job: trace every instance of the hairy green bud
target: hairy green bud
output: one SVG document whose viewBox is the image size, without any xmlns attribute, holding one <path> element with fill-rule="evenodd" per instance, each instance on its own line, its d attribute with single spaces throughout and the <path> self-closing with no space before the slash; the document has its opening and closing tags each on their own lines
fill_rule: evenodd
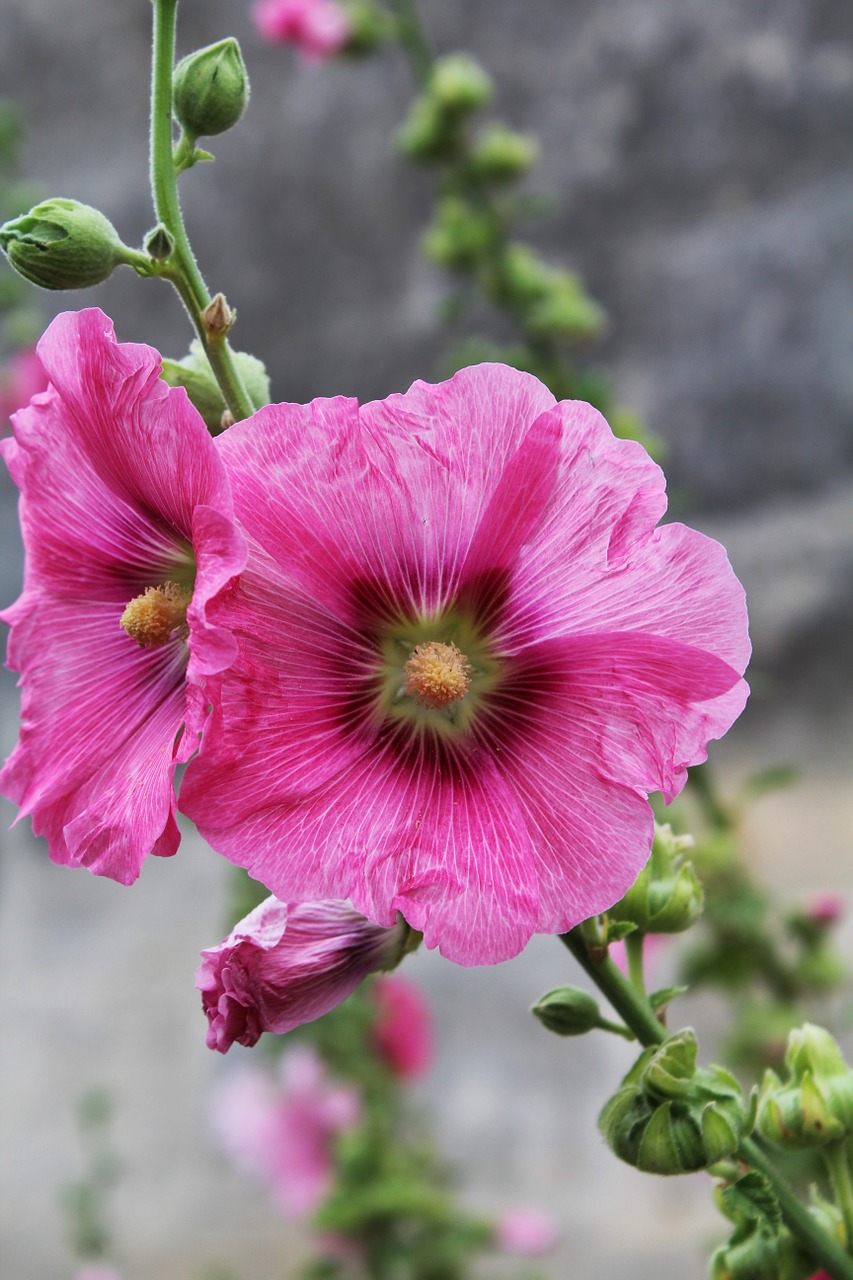
<svg viewBox="0 0 853 1280">
<path fill-rule="evenodd" d="M 668 824 L 662 826 L 655 824 L 655 836 L 649 861 L 627 894 L 607 912 L 608 919 L 633 922 L 643 933 L 676 933 L 688 928 L 701 916 L 704 900 L 702 887 L 691 863 L 684 858 L 683 851 L 692 845 L 692 837 L 676 837 Z"/>
<path fill-rule="evenodd" d="M 784 1082 L 771 1070 L 766 1071 L 759 1093 L 757 1123 L 758 1133 L 770 1144 L 782 1149 L 797 1150 L 823 1146 L 853 1132 L 853 1073 L 847 1065 L 834 1038 L 822 1028 L 808 1023 L 790 1033 L 785 1059 L 789 1079 Z"/>
<path fill-rule="evenodd" d="M 438 59 L 433 67 L 427 89 L 428 94 L 438 103 L 443 111 L 455 115 L 465 115 L 473 113 L 488 103 L 494 93 L 491 78 L 472 58 L 462 53 L 453 53 Z"/>
<path fill-rule="evenodd" d="M 241 117 L 249 100 L 249 82 L 238 41 L 230 37 L 188 55 L 176 65 L 173 75 L 173 113 L 180 126 L 192 138 L 217 135 L 233 127 Z"/>
<path fill-rule="evenodd" d="M 730 1073 L 719 1067 L 696 1069 L 697 1044 L 694 1032 L 688 1028 L 658 1046 L 647 1049 L 626 1076 L 618 1093 L 606 1104 L 599 1118 L 599 1128 L 608 1144 L 618 1157 L 645 1172 L 672 1175 L 703 1169 L 734 1153 L 749 1126 L 738 1081 Z"/>
<path fill-rule="evenodd" d="M 561 1036 L 572 1036 L 584 1034 L 600 1026 L 602 1021 L 599 1007 L 595 999 L 587 992 L 575 987 L 563 987 L 552 990 L 541 997 L 532 1007 L 531 1011 L 547 1029 Z"/>
<path fill-rule="evenodd" d="M 51 198 L 0 227 L 0 245 L 16 271 L 38 287 L 54 290 L 84 288 L 100 283 L 111 275 L 116 266 L 140 256 L 123 244 L 111 223 L 96 209 L 71 199 Z"/>
<path fill-rule="evenodd" d="M 605 314 L 603 308 L 588 296 L 579 277 L 567 271 L 554 272 L 544 295 L 531 310 L 526 318 L 527 325 L 534 333 L 544 336 L 562 337 L 578 341 L 589 341 L 599 336 L 605 324 Z"/>
<path fill-rule="evenodd" d="M 496 124 L 483 131 L 478 138 L 473 150 L 472 163 L 478 174 L 495 182 L 509 182 L 523 175 L 535 162 L 539 153 L 539 145 L 535 138 L 514 131 L 501 124 Z"/>
</svg>

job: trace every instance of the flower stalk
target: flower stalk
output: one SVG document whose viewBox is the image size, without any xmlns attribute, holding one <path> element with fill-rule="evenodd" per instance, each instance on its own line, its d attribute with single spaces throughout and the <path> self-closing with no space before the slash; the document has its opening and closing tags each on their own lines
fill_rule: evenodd
<svg viewBox="0 0 853 1280">
<path fill-rule="evenodd" d="M 158 266 L 156 273 L 174 285 L 189 315 L 226 403 L 235 420 L 241 420 L 253 415 L 255 408 L 235 363 L 226 334 L 212 331 L 205 323 L 204 313 L 212 299 L 192 251 L 186 232 L 178 198 L 172 132 L 172 79 L 175 49 L 175 26 L 178 0 L 152 0 L 154 13 L 150 136 L 150 180 L 156 218 L 174 240 L 174 248 L 170 257 Z"/>
<path fill-rule="evenodd" d="M 744 1138 L 734 1154 L 734 1158 L 760 1172 L 771 1185 L 786 1225 L 806 1252 L 836 1280 L 853 1280 L 853 1260 L 834 1239 L 824 1232 L 792 1190 L 758 1142 L 750 1138 Z M 642 1044 L 647 1047 L 660 1044 L 668 1037 L 647 1000 L 640 995 L 603 950 L 600 955 L 597 948 L 589 949 L 582 925 L 559 937 Z M 853 1205 L 853 1187 L 849 1183 L 849 1169 L 845 1169 L 849 1193 L 839 1200 L 846 1222 L 848 1209 Z M 834 1179 L 842 1176 L 841 1168 L 836 1168 Z"/>
</svg>

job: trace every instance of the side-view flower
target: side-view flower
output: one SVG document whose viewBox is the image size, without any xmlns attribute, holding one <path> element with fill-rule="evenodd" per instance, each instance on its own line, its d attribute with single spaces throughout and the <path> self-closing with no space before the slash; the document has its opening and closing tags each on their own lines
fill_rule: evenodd
<svg viewBox="0 0 853 1280">
<path fill-rule="evenodd" d="M 200 754 L 189 766 L 180 802 L 213 846 L 249 871 L 285 902 L 345 898 L 373 922 L 391 928 L 399 913 L 448 957 L 466 965 L 501 961 L 519 952 L 534 931 L 562 933 L 622 897 L 647 859 L 654 829 L 647 793 L 676 794 L 712 739 L 723 734 L 744 706 L 749 645 L 743 593 L 720 545 L 678 523 L 655 528 L 666 508 L 663 475 L 638 444 L 616 439 L 596 410 L 580 402 L 559 402 L 535 378 L 500 365 L 480 365 L 436 386 L 416 383 L 408 393 L 363 406 L 344 398 L 268 406 L 218 441 L 249 548 L 247 566 L 234 591 L 209 602 L 209 619 L 233 634 L 239 648 L 234 664 L 203 679 L 212 708 Z"/>
<path fill-rule="evenodd" d="M 47 837 L 51 858 L 130 884 L 147 854 L 174 854 L 179 842 L 173 787 L 174 766 L 195 750 L 206 709 L 194 682 L 227 666 L 237 649 L 230 636 L 207 618 L 208 606 L 242 568 L 246 547 L 233 519 L 229 483 L 204 423 L 183 392 L 159 381 L 160 357 L 149 346 L 116 343 L 111 321 L 97 309 L 57 316 L 37 347 L 49 386 L 13 417 L 14 436 L 0 446 L 20 494 L 20 511 L 26 557 L 23 593 L 2 618 L 11 625 L 7 664 L 22 674 L 22 724 L 19 742 L 0 774 L 0 789 L 33 818 L 34 831 Z"/>
</svg>

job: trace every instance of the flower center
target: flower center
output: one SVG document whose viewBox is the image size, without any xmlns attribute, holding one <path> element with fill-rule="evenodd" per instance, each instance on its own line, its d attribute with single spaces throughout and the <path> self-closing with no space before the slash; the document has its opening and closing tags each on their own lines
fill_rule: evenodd
<svg viewBox="0 0 853 1280">
<path fill-rule="evenodd" d="M 405 692 L 428 708 L 433 709 L 443 708 L 465 697 L 471 682 L 471 670 L 469 660 L 455 644 L 432 641 L 417 646 L 404 666 L 406 679 Z"/>
<path fill-rule="evenodd" d="M 146 649 L 159 647 L 167 643 L 177 630 L 182 639 L 188 634 L 186 620 L 187 610 L 192 594 L 175 581 L 166 581 L 162 586 L 149 587 L 140 595 L 133 598 L 126 607 L 120 619 L 120 625 L 139 646 Z"/>
</svg>

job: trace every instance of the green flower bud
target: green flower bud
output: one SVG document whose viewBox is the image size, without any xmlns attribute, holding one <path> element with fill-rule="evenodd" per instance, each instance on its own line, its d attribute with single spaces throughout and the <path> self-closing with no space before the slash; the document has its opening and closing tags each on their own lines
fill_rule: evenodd
<svg viewBox="0 0 853 1280">
<path fill-rule="evenodd" d="M 347 54 L 361 55 L 370 53 L 393 39 L 395 32 L 395 27 L 390 15 L 369 0 L 349 0 L 346 9 L 346 16 L 351 30 L 344 49 Z"/>
<path fill-rule="evenodd" d="M 180 361 L 162 360 L 162 378 L 172 387 L 185 387 L 190 400 L 199 411 L 210 431 L 216 435 L 222 428 L 222 418 L 227 406 L 199 341 L 193 340 L 189 354 Z M 233 352 L 234 360 L 255 409 L 270 403 L 270 388 L 268 375 L 262 362 L 248 353 Z"/>
<path fill-rule="evenodd" d="M 599 1128 L 615 1155 L 641 1170 L 668 1176 L 703 1169 L 734 1153 L 748 1127 L 738 1080 L 720 1067 L 696 1070 L 696 1035 L 687 1028 L 660 1045 L 646 1050 L 625 1078 L 618 1093 L 604 1107 L 599 1118 Z"/>
<path fill-rule="evenodd" d="M 498 182 L 509 182 L 523 175 L 536 161 L 539 151 L 537 139 L 509 129 L 503 125 L 497 124 L 483 131 L 473 148 L 472 163 L 476 171 L 485 178 Z"/>
<path fill-rule="evenodd" d="M 692 837 L 675 837 L 669 824 L 662 826 L 657 825 L 650 859 L 628 893 L 607 912 L 608 919 L 632 921 L 644 933 L 675 933 L 689 928 L 701 915 L 704 899 L 702 887 L 691 863 L 682 857 L 682 851 L 692 845 Z"/>
<path fill-rule="evenodd" d="M 414 101 L 406 118 L 397 133 L 396 140 L 400 151 L 410 159 L 426 162 L 440 160 L 452 155 L 458 139 L 457 131 L 453 123 L 448 120 L 439 103 L 429 96 L 421 96 Z"/>
<path fill-rule="evenodd" d="M 605 314 L 602 308 L 587 295 L 579 278 L 571 273 L 561 271 L 554 273 L 544 297 L 532 308 L 526 319 L 529 328 L 536 334 L 544 336 L 557 336 L 577 340 L 590 340 L 600 335 L 605 323 Z"/>
<path fill-rule="evenodd" d="M 144 242 L 144 250 L 153 259 L 159 262 L 168 260 L 175 248 L 175 239 L 165 226 L 159 224 L 146 235 Z"/>
<path fill-rule="evenodd" d="M 811 1023 L 790 1032 L 785 1060 L 789 1078 L 785 1083 L 770 1069 L 766 1073 L 759 1093 L 757 1123 L 758 1132 L 770 1144 L 783 1149 L 798 1150 L 822 1146 L 853 1131 L 853 1074 L 847 1065 L 835 1040 L 827 1031 Z"/>
<path fill-rule="evenodd" d="M 239 44 L 232 36 L 186 56 L 176 65 L 173 75 L 173 113 L 180 126 L 192 138 L 217 135 L 233 127 L 243 114 L 249 99 L 249 83 Z"/>
<path fill-rule="evenodd" d="M 513 242 L 508 245 L 503 255 L 500 274 L 493 286 L 493 293 L 498 301 L 506 301 L 525 309 L 546 296 L 554 273 L 536 252 L 523 243 Z"/>
<path fill-rule="evenodd" d="M 111 223 L 97 209 L 70 199 L 52 198 L 36 206 L 27 213 L 4 224 L 0 229 L 0 245 L 16 271 L 37 286 L 54 290 L 83 288 L 98 284 L 108 278 L 119 264 L 142 258 L 122 243 Z"/>
<path fill-rule="evenodd" d="M 531 1011 L 547 1029 L 561 1036 L 572 1036 L 584 1034 L 600 1026 L 602 1021 L 599 1007 L 596 1001 L 588 992 L 572 987 L 561 987 L 548 992 L 534 1004 Z"/>
<path fill-rule="evenodd" d="M 729 1240 L 712 1255 L 710 1270 L 710 1280 L 804 1280 L 813 1273 L 813 1265 L 799 1249 L 788 1231 L 784 1227 L 773 1228 L 756 1220 L 740 1222 Z"/>
<path fill-rule="evenodd" d="M 490 76 L 472 59 L 464 53 L 454 53 L 441 58 L 435 63 L 430 78 L 427 92 L 445 113 L 457 116 L 470 114 L 487 104 L 492 96 L 493 88 Z"/>
<path fill-rule="evenodd" d="M 424 251 L 430 259 L 444 266 L 460 269 L 475 266 L 488 250 L 494 238 L 495 228 L 493 220 L 488 214 L 476 210 L 463 199 L 456 196 L 447 196 L 439 201 L 434 222 L 424 236 Z"/>
</svg>

